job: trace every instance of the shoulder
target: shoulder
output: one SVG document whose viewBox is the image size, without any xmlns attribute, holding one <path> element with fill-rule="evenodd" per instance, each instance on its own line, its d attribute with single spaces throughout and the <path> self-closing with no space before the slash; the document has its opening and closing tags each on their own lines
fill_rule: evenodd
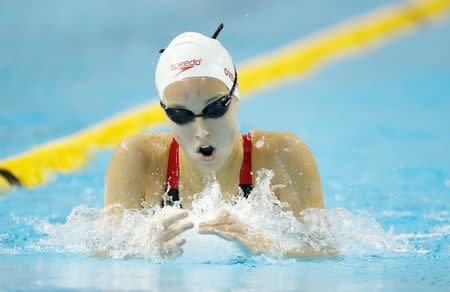
<svg viewBox="0 0 450 292">
<path fill-rule="evenodd" d="M 168 134 L 141 134 L 130 136 L 119 143 L 115 150 L 109 165 L 106 176 L 105 197 L 105 205 L 110 205 L 116 203 L 128 208 L 131 207 L 139 208 L 141 201 L 147 197 L 147 191 L 151 192 L 160 191 L 164 189 L 163 185 L 167 168 L 167 160 L 170 143 L 172 139 L 172 135 Z"/>
<path fill-rule="evenodd" d="M 131 136 L 126 138 L 119 143 L 115 151 L 115 155 L 125 155 L 130 158 L 134 157 L 144 159 L 144 158 L 153 160 L 154 159 L 158 159 L 167 154 L 168 152 L 169 146 L 172 139 L 172 135 L 168 133 L 159 133 L 157 134 L 140 134 Z"/>
<path fill-rule="evenodd" d="M 264 153 L 266 154 L 271 153 L 283 156 L 288 156 L 293 153 L 297 154 L 302 153 L 305 155 L 310 155 L 311 153 L 309 148 L 299 137 L 292 133 L 287 131 L 273 131 L 254 130 L 252 133 L 253 148 L 254 148 L 256 152 Z"/>
<path fill-rule="evenodd" d="M 279 189 L 276 193 L 280 201 L 288 202 L 290 209 L 297 214 L 305 208 L 314 207 L 323 208 L 323 196 L 319 172 L 315 160 L 311 151 L 307 145 L 297 136 L 289 132 L 284 132 L 254 131 L 252 149 L 256 154 L 252 160 L 257 169 L 264 168 L 273 170 L 275 175 L 273 179 L 273 183 L 288 186 L 284 189 Z"/>
<path fill-rule="evenodd" d="M 262 131 L 258 130 L 252 132 L 253 135 L 252 142 L 253 140 L 252 153 L 254 153 L 252 161 L 255 161 L 259 167 L 272 168 L 279 166 L 288 171 L 296 171 L 299 167 L 314 170 L 316 166 L 314 157 L 312 152 L 306 143 L 302 141 L 299 137 L 290 132 L 284 131 Z"/>
<path fill-rule="evenodd" d="M 154 173 L 155 171 L 159 172 L 165 170 L 167 166 L 167 160 L 170 144 L 172 140 L 172 135 L 168 133 L 156 134 L 141 134 L 130 136 L 123 140 L 117 145 L 110 163 L 110 168 L 119 168 L 124 174 L 128 173 L 134 176 L 145 175 L 149 172 Z"/>
</svg>

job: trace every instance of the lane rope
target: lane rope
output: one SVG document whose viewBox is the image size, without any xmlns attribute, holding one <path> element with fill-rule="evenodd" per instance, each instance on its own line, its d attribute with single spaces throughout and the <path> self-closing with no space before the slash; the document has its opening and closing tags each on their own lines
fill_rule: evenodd
<svg viewBox="0 0 450 292">
<path fill-rule="evenodd" d="M 450 0 L 415 0 L 383 7 L 372 12 L 351 19 L 305 39 L 300 40 L 287 45 L 270 53 L 262 55 L 239 66 L 240 76 L 240 91 L 243 99 L 255 93 L 291 80 L 296 80 L 322 66 L 327 62 L 357 53 L 410 30 L 424 22 L 434 20 L 448 12 L 450 5 Z M 156 101 L 144 104 L 73 134 L 36 147 L 24 153 L 7 158 L 0 161 L 0 191 L 7 189 L 11 186 L 33 187 L 44 184 L 53 177 L 55 172 L 72 172 L 80 169 L 86 164 L 93 153 L 97 150 L 113 147 L 125 137 L 139 132 L 148 127 L 160 125 L 166 123 L 166 117 Z"/>
<path fill-rule="evenodd" d="M 4 178 L 7 182 L 9 185 L 16 186 L 21 186 L 21 184 L 17 177 L 15 177 L 12 173 L 5 169 L 0 169 L 0 176 Z"/>
</svg>

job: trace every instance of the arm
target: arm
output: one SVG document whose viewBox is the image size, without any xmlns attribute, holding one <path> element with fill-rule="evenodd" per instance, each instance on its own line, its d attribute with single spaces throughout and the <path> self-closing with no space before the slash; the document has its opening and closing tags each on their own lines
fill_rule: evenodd
<svg viewBox="0 0 450 292">
<path fill-rule="evenodd" d="M 291 248 L 286 248 L 279 239 L 271 239 L 264 234 L 258 231 L 252 230 L 245 224 L 241 222 L 238 218 L 225 209 L 219 211 L 217 218 L 207 222 L 203 222 L 199 224 L 199 234 L 214 234 L 226 240 L 237 242 L 244 250 L 252 254 L 257 255 L 263 254 L 271 256 L 280 257 L 287 259 L 308 259 L 320 257 L 336 258 L 338 255 L 338 251 L 332 246 L 326 247 L 316 250 L 309 243 L 304 243 L 300 246 Z"/>
<path fill-rule="evenodd" d="M 312 153 L 308 146 L 293 134 L 286 132 L 278 134 L 275 153 L 278 157 L 293 189 L 289 188 L 281 189 L 277 192 L 280 201 L 289 203 L 289 209 L 293 211 L 295 216 L 299 216 L 301 211 L 308 208 L 324 208 L 324 202 L 322 188 L 318 169 Z"/>
<path fill-rule="evenodd" d="M 292 210 L 294 215 L 299 219 L 301 210 L 308 208 L 323 208 L 323 196 L 319 173 L 313 156 L 309 148 L 293 134 L 286 132 L 272 132 L 266 133 L 258 131 L 255 135 L 256 151 L 257 155 L 252 162 L 255 169 L 265 168 L 274 169 L 275 175 L 271 185 L 285 185 L 284 189 L 278 187 L 275 191 L 279 200 L 289 204 L 288 210 Z M 235 216 L 223 209 L 214 220 L 200 224 L 199 229 L 200 233 L 217 235 L 227 240 L 238 242 L 241 246 L 255 254 L 271 254 L 281 252 L 284 258 L 299 258 L 326 257 L 336 254 L 336 249 L 332 247 L 327 247 L 317 250 L 306 244 L 286 250 L 278 243 L 272 240 L 264 234 L 251 230 Z"/>
<path fill-rule="evenodd" d="M 104 203 L 106 207 L 117 204 L 122 208 L 129 209 L 133 208 L 138 209 L 142 208 L 142 203 L 145 197 L 145 180 L 143 176 L 146 172 L 146 163 L 144 159 L 145 155 L 140 151 L 138 146 L 139 142 L 134 136 L 121 142 L 117 147 L 114 153 L 106 174 L 105 192 Z"/>
<path fill-rule="evenodd" d="M 168 136 L 154 135 L 138 135 L 127 138 L 120 143 L 114 153 L 106 175 L 105 200 L 105 207 L 115 205 L 119 206 L 108 210 L 106 214 L 111 225 L 115 225 L 119 228 L 124 228 L 123 209 L 141 209 L 147 205 L 159 204 L 164 190 L 167 155 L 166 147 L 161 147 L 167 144 Z M 193 227 L 193 223 L 186 219 L 189 213 L 183 210 L 171 209 L 163 210 L 155 215 L 148 216 L 157 216 L 158 228 L 149 227 L 149 239 L 154 242 L 158 250 L 156 252 L 161 259 L 174 259 L 183 253 L 182 246 L 186 241 L 180 234 Z M 99 256 L 108 256 L 110 251 L 106 250 L 94 250 L 93 254 Z M 149 247 L 147 243 L 142 250 L 145 257 Z"/>
<path fill-rule="evenodd" d="M 169 134 L 160 133 L 162 134 L 142 134 L 129 137 L 120 143 L 115 151 L 109 166 L 106 177 L 105 194 L 105 206 L 109 206 L 113 204 L 118 204 L 123 208 L 140 208 L 161 203 L 161 196 L 165 191 L 165 184 L 167 168 L 167 160 L 170 142 L 173 137 Z"/>
</svg>

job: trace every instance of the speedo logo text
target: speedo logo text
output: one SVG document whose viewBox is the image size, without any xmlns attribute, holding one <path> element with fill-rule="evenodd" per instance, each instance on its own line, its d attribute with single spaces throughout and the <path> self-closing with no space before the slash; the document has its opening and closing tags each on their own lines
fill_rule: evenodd
<svg viewBox="0 0 450 292">
<path fill-rule="evenodd" d="M 176 71 L 181 70 L 173 77 L 175 77 L 182 73 L 183 72 L 188 70 L 196 66 L 200 66 L 201 64 L 202 59 L 195 59 L 195 58 L 191 60 L 182 61 L 171 65 L 171 69 L 172 71 Z"/>
</svg>

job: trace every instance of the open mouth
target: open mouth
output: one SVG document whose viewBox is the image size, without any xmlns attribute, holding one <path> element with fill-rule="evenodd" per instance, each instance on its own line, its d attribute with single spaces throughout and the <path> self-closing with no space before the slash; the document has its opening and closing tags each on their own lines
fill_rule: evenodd
<svg viewBox="0 0 450 292">
<path fill-rule="evenodd" d="M 203 145 L 198 148 L 198 152 L 204 156 L 205 157 L 211 157 L 215 149 L 213 146 L 209 145 Z"/>
</svg>

